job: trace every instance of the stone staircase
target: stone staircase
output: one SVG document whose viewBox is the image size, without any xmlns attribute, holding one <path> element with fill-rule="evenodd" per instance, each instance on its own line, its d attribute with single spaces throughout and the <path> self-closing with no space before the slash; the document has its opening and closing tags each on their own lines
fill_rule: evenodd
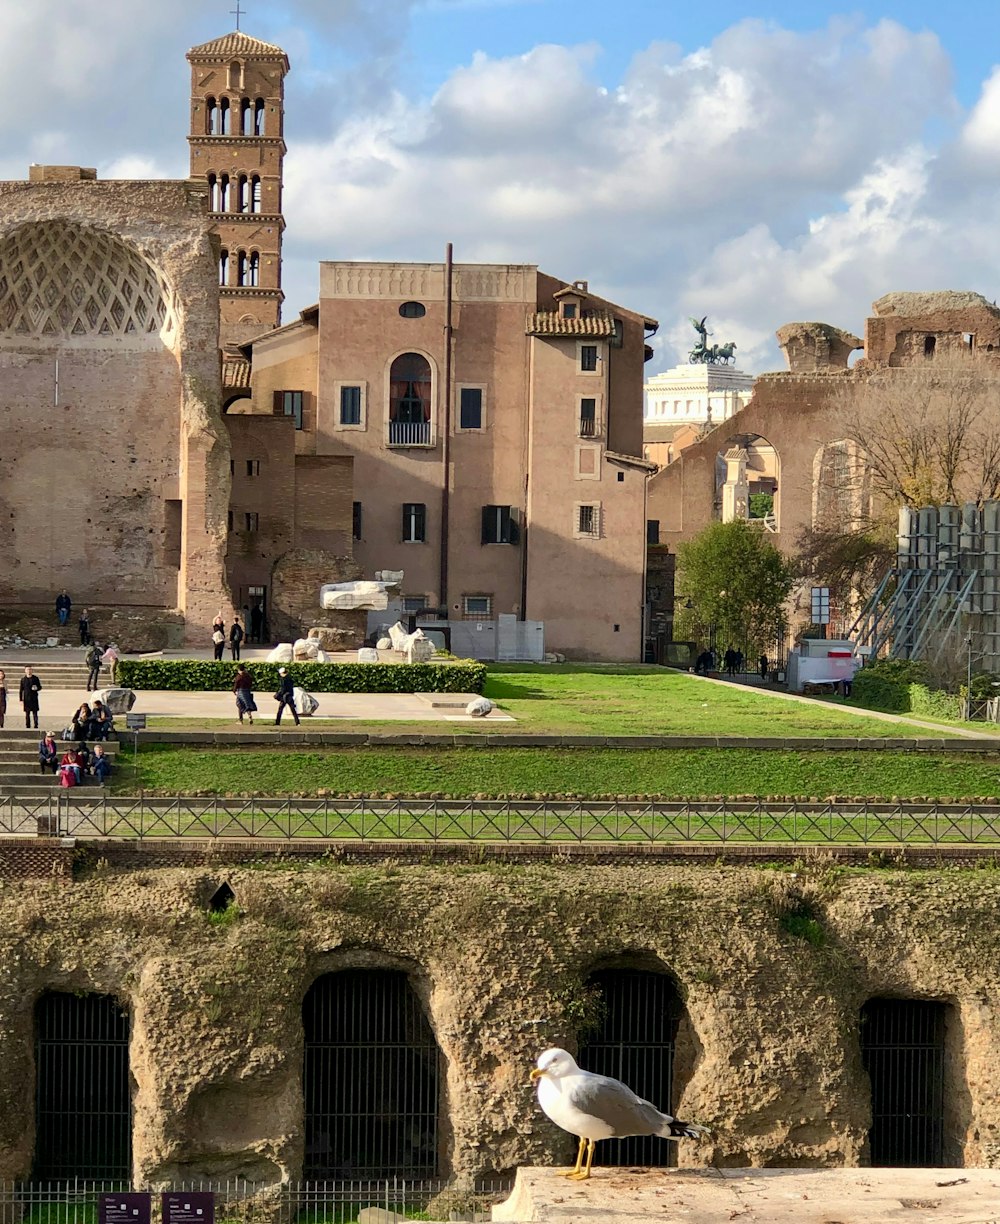
<svg viewBox="0 0 1000 1224">
<path fill-rule="evenodd" d="M 85 652 L 81 647 L 79 661 L 55 660 L 46 660 L 42 654 L 24 650 L 16 653 L 9 651 L 0 654 L 0 669 L 6 673 L 6 684 L 8 691 L 8 727 L 12 715 L 23 722 L 23 716 L 18 698 L 18 686 L 26 665 L 30 665 L 41 681 L 43 694 L 48 689 L 85 692 L 89 669 L 84 660 Z M 99 687 L 110 687 L 112 683 L 110 667 L 103 667 L 99 677 Z M 73 711 L 69 710 L 62 717 L 67 720 Z M 43 695 L 41 704 L 44 711 L 45 707 Z"/>
<path fill-rule="evenodd" d="M 42 798 L 54 791 L 60 792 L 68 797 L 79 795 L 91 798 L 104 796 L 105 789 L 90 778 L 79 787 L 63 789 L 59 787 L 59 777 L 48 772 L 41 774 L 38 762 L 38 744 L 45 730 L 58 728 L 42 726 L 39 731 L 26 731 L 23 727 L 11 729 L 8 713 L 8 726 L 0 732 L 0 799 L 12 797 L 30 800 Z M 118 743 L 114 740 L 104 742 L 105 753 L 111 758 L 113 766 L 117 764 Z M 70 744 L 57 737 L 60 756 Z"/>
</svg>

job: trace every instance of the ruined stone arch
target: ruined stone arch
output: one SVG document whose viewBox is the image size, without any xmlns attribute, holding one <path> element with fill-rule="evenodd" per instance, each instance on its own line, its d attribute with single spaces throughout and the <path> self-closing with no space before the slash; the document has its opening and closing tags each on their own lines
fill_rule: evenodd
<svg viewBox="0 0 1000 1224">
<path fill-rule="evenodd" d="M 63 219 L 26 223 L 0 238 L 0 340 L 56 342 L 70 340 L 141 344 L 162 343 L 172 348 L 176 342 L 178 315 L 174 291 L 164 276 L 148 259 L 115 235 L 98 228 Z"/>
<path fill-rule="evenodd" d="M 780 531 L 780 458 L 777 447 L 762 435 L 746 433 L 732 436 L 721 448 L 716 457 L 715 472 L 715 505 L 717 515 L 724 523 L 739 519 L 755 521 L 771 532 Z M 762 507 L 758 494 L 771 499 L 770 511 Z"/>
</svg>

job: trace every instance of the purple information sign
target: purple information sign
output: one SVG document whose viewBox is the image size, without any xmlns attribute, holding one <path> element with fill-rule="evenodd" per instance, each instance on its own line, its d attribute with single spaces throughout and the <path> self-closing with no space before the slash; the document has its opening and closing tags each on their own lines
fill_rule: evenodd
<svg viewBox="0 0 1000 1224">
<path fill-rule="evenodd" d="M 150 1224 L 151 1216 L 151 1195 L 145 1192 L 124 1192 L 116 1194 L 108 1193 L 100 1193 L 98 1201 L 98 1224 Z"/>
<path fill-rule="evenodd" d="M 180 1192 L 172 1191 L 162 1193 L 162 1224 L 214 1224 L 214 1211 L 215 1197 L 214 1192 Z"/>
</svg>

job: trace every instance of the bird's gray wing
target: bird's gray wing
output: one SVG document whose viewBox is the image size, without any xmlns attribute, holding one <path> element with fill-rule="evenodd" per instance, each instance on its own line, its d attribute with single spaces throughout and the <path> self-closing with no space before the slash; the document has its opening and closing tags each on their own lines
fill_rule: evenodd
<svg viewBox="0 0 1000 1224">
<path fill-rule="evenodd" d="M 667 1119 L 651 1103 L 640 1098 L 624 1084 L 611 1078 L 588 1073 L 570 1092 L 569 1101 L 575 1108 L 588 1115 L 600 1119 L 613 1129 L 615 1137 L 657 1134 Z"/>
</svg>

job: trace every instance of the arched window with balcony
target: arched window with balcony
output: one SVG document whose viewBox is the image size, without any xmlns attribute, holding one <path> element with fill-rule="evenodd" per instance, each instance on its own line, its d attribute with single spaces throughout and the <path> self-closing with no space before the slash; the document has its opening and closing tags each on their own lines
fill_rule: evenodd
<svg viewBox="0 0 1000 1224">
<path fill-rule="evenodd" d="M 219 104 L 219 121 L 217 134 L 226 135 L 231 135 L 231 117 L 230 102 L 228 98 L 221 98 Z"/>
<path fill-rule="evenodd" d="M 257 136 L 261 136 L 265 134 L 265 104 L 263 98 L 258 97 L 255 101 L 254 106 L 254 115 L 253 134 Z"/>
<path fill-rule="evenodd" d="M 215 97 L 210 96 L 205 99 L 206 123 L 206 133 L 210 135 L 215 135 L 219 134 L 219 107 Z"/>
<path fill-rule="evenodd" d="M 220 253 L 219 270 L 219 284 L 225 287 L 228 283 L 229 275 L 229 261 L 230 257 L 227 249 L 223 248 Z"/>
<path fill-rule="evenodd" d="M 259 214 L 262 210 L 262 203 L 261 180 L 258 175 L 251 176 L 250 189 L 251 211 Z"/>
<path fill-rule="evenodd" d="M 411 352 L 402 354 L 393 361 L 390 370 L 390 404 L 389 437 L 390 445 L 429 445 L 431 432 L 432 376 L 430 364 L 423 355 Z"/>
<path fill-rule="evenodd" d="M 247 277 L 246 284 L 251 287 L 259 287 L 260 271 L 260 254 L 256 251 L 252 251 L 249 255 L 247 267 Z"/>
</svg>

